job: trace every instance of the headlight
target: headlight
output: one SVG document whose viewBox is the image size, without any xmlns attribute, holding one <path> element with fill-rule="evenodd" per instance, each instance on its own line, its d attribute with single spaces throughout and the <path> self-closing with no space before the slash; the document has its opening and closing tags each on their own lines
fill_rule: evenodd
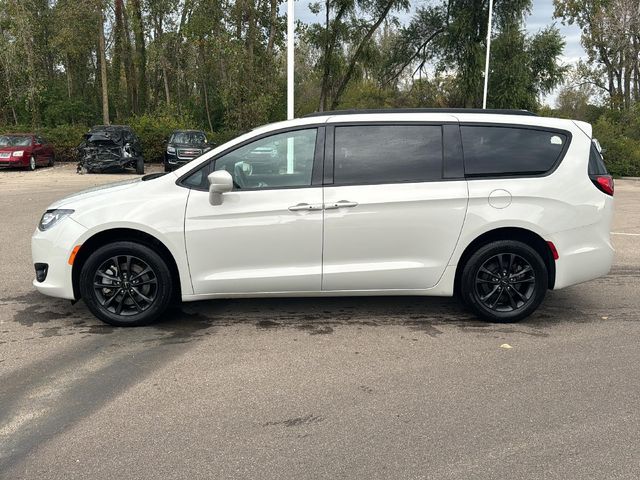
<svg viewBox="0 0 640 480">
<path fill-rule="evenodd" d="M 176 153 L 176 148 L 174 147 L 169 146 L 168 148 L 167 146 L 167 153 L 174 154 Z"/>
<path fill-rule="evenodd" d="M 74 210 L 68 209 L 52 209 L 54 210 L 49 210 L 44 213 L 40 221 L 38 226 L 39 230 L 44 231 L 49 229 L 62 220 L 73 213 L 74 213 Z"/>
<path fill-rule="evenodd" d="M 14 157 L 19 157 L 24 155 L 24 151 L 14 151 L 13 154 Z"/>
</svg>

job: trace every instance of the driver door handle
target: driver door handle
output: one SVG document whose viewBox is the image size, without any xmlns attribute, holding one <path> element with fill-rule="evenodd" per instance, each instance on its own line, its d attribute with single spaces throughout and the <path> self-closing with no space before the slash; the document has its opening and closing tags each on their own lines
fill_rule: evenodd
<svg viewBox="0 0 640 480">
<path fill-rule="evenodd" d="M 301 203 L 289 207 L 287 208 L 291 211 L 309 211 L 322 210 L 323 208 L 322 204 L 316 204 Z"/>
<path fill-rule="evenodd" d="M 352 207 L 356 207 L 359 203 L 345 200 L 342 200 L 335 203 L 325 205 L 325 210 L 329 210 L 343 208 Z"/>
</svg>

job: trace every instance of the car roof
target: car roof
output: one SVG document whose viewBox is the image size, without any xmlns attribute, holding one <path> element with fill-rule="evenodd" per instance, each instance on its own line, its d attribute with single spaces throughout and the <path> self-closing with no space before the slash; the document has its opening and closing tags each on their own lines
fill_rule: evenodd
<svg viewBox="0 0 640 480">
<path fill-rule="evenodd" d="M 536 116 L 536 114 L 526 110 L 508 109 L 485 109 L 463 108 L 405 108 L 403 109 L 359 109 L 339 110 L 320 112 L 316 112 L 305 115 L 302 118 L 326 116 L 351 115 L 372 114 L 425 113 L 463 114 L 493 114 L 508 115 L 531 116 Z"/>
<path fill-rule="evenodd" d="M 203 130 L 189 129 L 181 129 L 177 130 L 175 130 L 171 133 L 173 134 L 178 133 L 203 133 L 204 135 L 204 131 Z"/>
</svg>

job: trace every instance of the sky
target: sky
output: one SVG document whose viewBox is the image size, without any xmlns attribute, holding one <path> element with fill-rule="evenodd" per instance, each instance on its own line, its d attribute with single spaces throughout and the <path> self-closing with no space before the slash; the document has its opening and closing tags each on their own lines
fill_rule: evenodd
<svg viewBox="0 0 640 480">
<path fill-rule="evenodd" d="M 559 20 L 554 20 L 553 15 L 554 9 L 553 0 L 533 0 L 533 6 L 531 14 L 526 20 L 526 28 L 529 33 L 533 34 L 546 27 L 555 23 L 564 37 L 566 42 L 564 53 L 561 59 L 563 64 L 574 64 L 586 55 L 580 43 L 581 30 L 576 26 L 563 26 Z M 312 23 L 321 21 L 320 16 L 316 16 L 311 13 L 308 7 L 309 4 L 317 0 L 298 0 L 295 4 L 295 13 L 296 19 L 306 23 Z M 556 93 L 555 91 L 542 100 L 550 106 L 555 106 Z M 403 22 L 407 22 L 411 16 L 411 12 L 407 13 L 403 12 L 394 14 Z M 412 12 L 416 7 L 430 2 L 427 0 L 412 0 L 411 5 Z M 287 5 L 283 5 L 285 13 Z"/>
</svg>

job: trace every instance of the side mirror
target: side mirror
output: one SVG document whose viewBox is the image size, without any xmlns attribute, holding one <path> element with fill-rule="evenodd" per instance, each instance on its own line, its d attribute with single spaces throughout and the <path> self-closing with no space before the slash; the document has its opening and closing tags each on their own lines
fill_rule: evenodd
<svg viewBox="0 0 640 480">
<path fill-rule="evenodd" d="M 226 170 L 219 170 L 208 175 L 209 187 L 209 201 L 212 206 L 221 205 L 223 201 L 222 194 L 231 191 L 233 188 L 233 178 Z"/>
</svg>

